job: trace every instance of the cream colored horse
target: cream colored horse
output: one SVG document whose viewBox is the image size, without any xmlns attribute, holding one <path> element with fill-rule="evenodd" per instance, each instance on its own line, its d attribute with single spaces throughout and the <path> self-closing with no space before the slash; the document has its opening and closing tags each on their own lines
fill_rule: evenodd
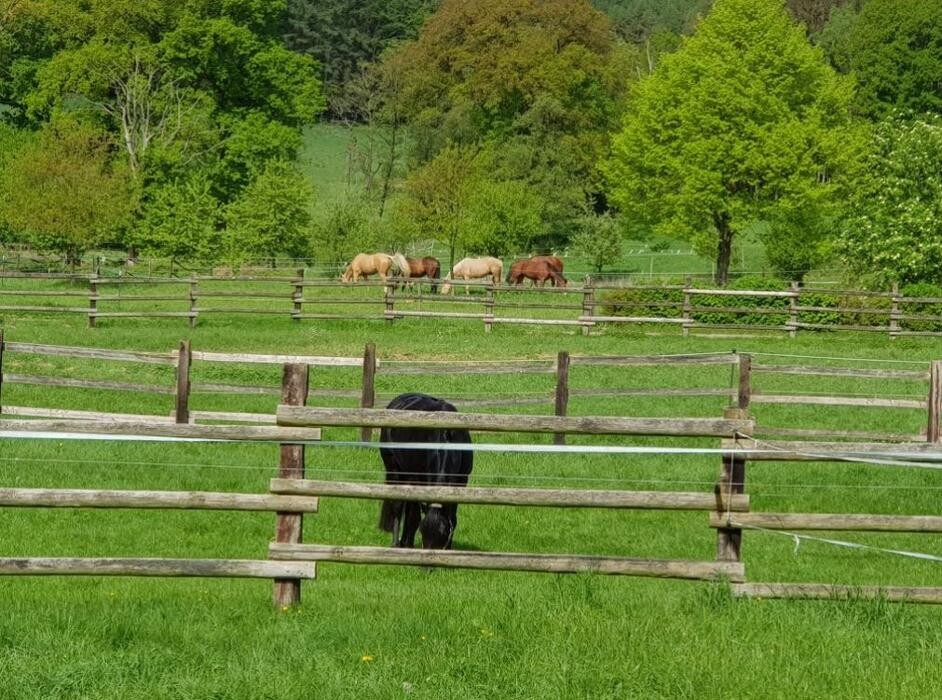
<svg viewBox="0 0 942 700">
<path fill-rule="evenodd" d="M 481 257 L 479 258 L 464 258 L 455 265 L 450 274 L 446 276 L 441 292 L 443 294 L 450 294 L 451 288 L 450 280 L 459 279 L 465 280 L 480 279 L 490 275 L 494 284 L 499 284 L 502 278 L 502 263 L 500 259 L 492 257 Z"/>
<path fill-rule="evenodd" d="M 376 273 L 385 282 L 388 276 L 401 274 L 404 270 L 408 276 L 409 267 L 405 257 L 398 253 L 391 255 L 383 253 L 359 253 L 349 264 L 341 276 L 343 282 L 357 282 L 361 277 L 365 279 Z"/>
</svg>

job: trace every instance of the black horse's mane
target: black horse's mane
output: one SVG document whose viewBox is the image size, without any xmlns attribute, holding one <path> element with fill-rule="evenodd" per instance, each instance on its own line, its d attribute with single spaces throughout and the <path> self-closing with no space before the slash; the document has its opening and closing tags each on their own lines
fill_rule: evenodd
<svg viewBox="0 0 942 700">
<path fill-rule="evenodd" d="M 442 411 L 457 412 L 456 407 L 447 401 L 422 393 L 405 393 L 396 397 L 388 404 L 387 408 L 401 410 Z"/>
</svg>

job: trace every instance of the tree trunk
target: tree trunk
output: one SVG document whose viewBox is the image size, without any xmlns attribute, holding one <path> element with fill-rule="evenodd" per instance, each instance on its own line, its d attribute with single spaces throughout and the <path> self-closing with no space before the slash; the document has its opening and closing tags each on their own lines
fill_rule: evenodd
<svg viewBox="0 0 942 700">
<path fill-rule="evenodd" d="M 729 270 L 731 262 L 734 233 L 730 225 L 731 216 L 726 212 L 712 214 L 718 235 L 718 242 L 714 283 L 721 287 L 725 287 L 729 280 Z"/>
</svg>

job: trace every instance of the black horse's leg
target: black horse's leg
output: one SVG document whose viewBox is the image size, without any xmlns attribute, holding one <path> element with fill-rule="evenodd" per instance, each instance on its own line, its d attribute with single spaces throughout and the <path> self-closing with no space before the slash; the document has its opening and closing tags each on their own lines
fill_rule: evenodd
<svg viewBox="0 0 942 700">
<path fill-rule="evenodd" d="M 421 521 L 421 515 L 419 503 L 413 502 L 406 502 L 404 506 L 401 537 L 397 546 L 405 548 L 414 548 L 415 537 Z"/>
<path fill-rule="evenodd" d="M 400 523 L 400 519 L 397 515 L 392 524 L 392 541 L 391 546 L 396 547 L 398 539 Z"/>
</svg>

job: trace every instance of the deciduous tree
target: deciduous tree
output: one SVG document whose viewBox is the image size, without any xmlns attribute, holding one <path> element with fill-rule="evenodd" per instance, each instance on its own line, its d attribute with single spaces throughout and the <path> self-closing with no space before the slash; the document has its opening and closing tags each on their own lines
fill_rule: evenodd
<svg viewBox="0 0 942 700">
<path fill-rule="evenodd" d="M 716 262 L 715 282 L 726 284 L 736 233 L 750 221 L 770 216 L 782 202 L 818 201 L 830 195 L 853 167 L 858 139 L 850 114 L 852 83 L 836 74 L 818 50 L 809 45 L 802 29 L 791 20 L 781 0 L 716 0 L 713 9 L 678 51 L 665 57 L 651 76 L 637 83 L 621 131 L 614 137 L 613 152 L 606 165 L 612 199 L 637 222 L 654 224 L 655 233 L 690 239 L 701 254 L 711 254 Z"/>
<path fill-rule="evenodd" d="M 30 142 L 20 148 L 0 172 L 0 216 L 10 229 L 41 249 L 61 252 L 69 263 L 75 263 L 87 248 L 117 238 L 116 232 L 129 223 L 136 203 L 136 194 L 126 170 L 114 158 L 115 147 L 108 134 L 91 126 L 69 120 L 62 120 L 48 126 Z"/>
<path fill-rule="evenodd" d="M 848 214 L 842 225 L 841 252 L 848 265 L 862 275 L 875 275 L 883 280 L 942 283 L 942 119 L 928 117 L 916 121 L 888 120 L 875 128 L 866 171 L 851 199 Z"/>
<path fill-rule="evenodd" d="M 848 47 L 850 68 L 855 72 L 859 86 L 859 105 L 871 117 L 883 117 L 898 109 L 915 113 L 929 111 L 942 114 L 942 4 L 936 0 L 869 0 L 863 6 L 853 28 Z"/>
</svg>

